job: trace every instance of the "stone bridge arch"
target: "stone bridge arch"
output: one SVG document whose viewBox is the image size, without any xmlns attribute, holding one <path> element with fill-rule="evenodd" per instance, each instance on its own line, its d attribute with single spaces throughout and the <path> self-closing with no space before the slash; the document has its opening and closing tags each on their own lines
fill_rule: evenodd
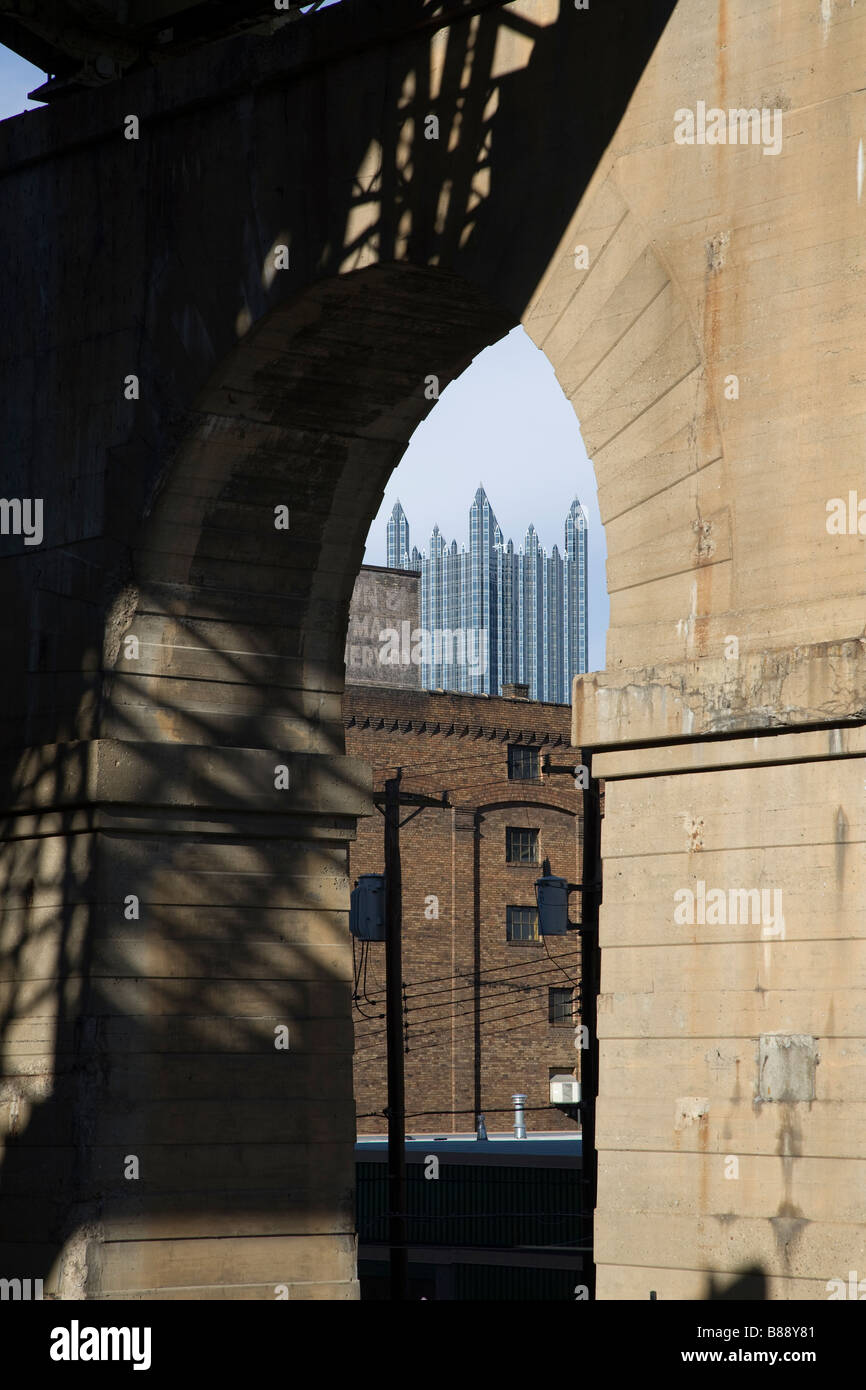
<svg viewBox="0 0 866 1390">
<path fill-rule="evenodd" d="M 749 1070 L 764 1035 L 825 1037 L 841 1077 L 840 1034 L 862 1048 L 862 996 L 845 981 L 860 969 L 860 901 L 846 879 L 846 847 L 862 825 L 862 621 L 857 538 L 822 548 L 818 591 L 766 519 L 780 503 L 779 468 L 797 450 L 796 491 L 781 504 L 804 543 L 821 539 L 823 495 L 845 495 L 856 466 L 838 461 L 858 414 L 851 287 L 859 271 L 856 56 L 865 43 L 861 16 L 824 26 L 803 0 L 789 28 L 771 13 L 731 17 L 726 0 L 573 11 L 561 0 L 439 6 L 380 4 L 374 33 L 364 4 L 330 14 L 298 39 L 234 40 L 4 127 L 3 174 L 12 208 L 10 318 L 23 326 L 13 365 L 46 409 L 12 409 L 10 476 L 22 494 L 50 496 L 44 551 L 3 538 L 7 604 L 4 887 L 8 974 L 1 1037 L 13 1108 L 0 1188 L 16 1206 L 4 1255 L 66 1296 L 267 1297 L 354 1297 L 345 853 L 356 816 L 369 810 L 365 771 L 342 756 L 339 702 L 346 610 L 364 539 L 389 474 L 426 409 L 424 378 L 449 379 L 518 320 L 549 357 L 582 425 L 607 530 L 611 619 L 606 670 L 575 685 L 575 735 L 605 782 L 599 1237 L 601 1296 L 704 1295 L 707 1275 L 758 1260 L 782 1296 L 819 1291 L 860 1230 L 848 1207 L 805 1209 L 793 1196 L 790 1158 L 826 1156 L 827 1110 L 808 1129 L 799 1093 L 781 1118 L 700 1056 L 707 1029 L 726 1068 Z M 717 873 L 805 888 L 804 868 L 788 864 L 779 801 L 796 787 L 793 765 L 833 767 L 796 825 L 817 866 L 833 860 L 832 912 L 813 938 L 800 918 L 795 949 L 671 932 L 670 892 L 695 878 L 708 851 Z M 779 107 L 788 125 L 783 153 L 675 146 L 672 108 L 702 101 Z M 733 1253 L 720 1239 L 718 1165 L 728 1144 L 757 1159 Z M 678 1091 L 635 1097 L 644 1045 L 653 1066 L 673 1047 Z M 657 1199 L 640 1186 L 649 1151 L 676 1172 Z M 636 835 L 655 859 L 644 924 Z M 816 1007 L 790 983 L 808 961 L 821 979 Z M 97 211 L 61 223 L 73 187 L 87 190 Z M 285 1084 L 275 1080 L 274 1029 L 291 1033 Z M 850 943 L 830 958 L 815 951 L 839 919 Z M 828 137 L 841 175 L 829 190 L 820 168 Z M 104 278 L 93 295 L 82 292 L 81 265 L 98 263 Z M 839 1142 L 831 1161 L 861 1163 L 857 1137 Z M 144 136 L 137 151 L 119 133 L 132 108 Z M 440 117 L 440 141 L 422 138 L 427 114 Z M 746 997 L 756 968 L 767 1012 Z M 271 524 L 278 503 L 291 509 L 288 533 Z M 132 371 L 140 394 L 127 404 L 121 382 Z M 831 308 L 813 289 L 820 264 Z"/>
</svg>

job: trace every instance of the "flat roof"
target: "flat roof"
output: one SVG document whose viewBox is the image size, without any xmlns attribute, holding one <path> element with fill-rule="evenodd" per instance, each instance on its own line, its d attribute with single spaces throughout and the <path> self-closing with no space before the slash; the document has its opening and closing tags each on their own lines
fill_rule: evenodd
<svg viewBox="0 0 866 1390">
<path fill-rule="evenodd" d="M 480 1160 L 487 1158 L 520 1157 L 531 1159 L 561 1157 L 573 1159 L 582 1157 L 582 1134 L 571 1135 L 555 1132 L 529 1134 L 525 1139 L 516 1139 L 511 1132 L 488 1135 L 488 1140 L 479 1140 L 474 1133 L 461 1133 L 446 1135 L 440 1133 L 406 1136 L 406 1158 L 419 1158 L 433 1149 L 445 1152 L 471 1156 Z M 377 1158 L 387 1153 L 387 1138 L 383 1136 L 357 1136 L 355 1147 L 357 1157 Z"/>
<path fill-rule="evenodd" d="M 360 573 L 367 572 L 382 573 L 390 575 L 398 575 L 406 577 L 419 578 L 422 572 L 421 570 L 407 569 L 403 569 L 396 567 L 367 564 L 362 564 Z"/>
</svg>

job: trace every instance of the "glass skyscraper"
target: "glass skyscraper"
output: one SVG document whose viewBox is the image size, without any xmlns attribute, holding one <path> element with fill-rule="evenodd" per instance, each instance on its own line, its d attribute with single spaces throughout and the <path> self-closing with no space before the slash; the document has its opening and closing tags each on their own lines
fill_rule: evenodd
<svg viewBox="0 0 866 1390">
<path fill-rule="evenodd" d="M 409 524 L 401 505 L 398 499 L 387 525 L 387 568 L 410 569 L 409 540 Z M 418 554 L 417 549 L 414 554 Z"/>
<path fill-rule="evenodd" d="M 388 566 L 421 570 L 421 627 L 430 636 L 420 664 L 423 688 L 498 694 L 507 683 L 527 684 L 531 700 L 570 704 L 572 677 L 588 670 L 587 571 L 587 519 L 576 497 L 566 517 L 563 555 L 555 545 L 549 557 L 541 546 L 533 524 L 528 527 L 523 545 L 516 553 L 512 541 L 505 539 L 483 487 L 479 486 L 469 511 L 469 550 L 447 542 L 434 525 L 428 553 L 409 548 L 409 522 L 398 500 L 387 525 Z"/>
</svg>

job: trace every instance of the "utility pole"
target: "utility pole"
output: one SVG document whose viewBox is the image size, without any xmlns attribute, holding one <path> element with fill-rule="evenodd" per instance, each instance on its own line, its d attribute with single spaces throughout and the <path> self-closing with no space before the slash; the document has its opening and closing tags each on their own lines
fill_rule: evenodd
<svg viewBox="0 0 866 1390">
<path fill-rule="evenodd" d="M 587 1048 L 581 1059 L 582 1102 L 580 1106 L 582 1138 L 582 1178 L 585 1208 L 590 1220 L 589 1263 L 584 1275 L 590 1301 L 596 1298 L 596 1277 L 594 1214 L 597 1201 L 596 1113 L 599 1083 L 598 1000 L 600 981 L 599 919 L 603 888 L 603 866 L 601 852 L 602 783 L 592 776 L 592 753 L 588 750 L 581 750 L 587 785 L 582 787 L 583 803 L 583 847 L 581 885 L 568 885 L 569 892 L 580 888 L 582 892 L 579 932 L 581 948 L 580 1024 L 586 1027 Z M 543 765 L 544 774 L 575 774 L 579 769 L 570 765 L 553 765 L 548 756 Z M 544 870 L 549 873 L 549 862 Z"/>
<path fill-rule="evenodd" d="M 390 1295 L 392 1300 L 405 1301 L 408 1295 L 408 1253 L 406 1239 L 405 1098 L 402 1023 L 402 887 L 400 849 L 400 783 L 403 769 L 398 768 L 396 777 L 386 780 L 384 816 L 386 1007 L 388 1111 L 388 1175 L 390 1263 Z"/>
<path fill-rule="evenodd" d="M 405 1102 L 402 979 L 402 882 L 400 848 L 400 809 L 404 804 L 417 807 L 408 820 L 428 806 L 443 808 L 449 805 L 446 794 L 439 799 L 420 794 L 400 792 L 402 768 L 396 768 L 396 776 L 385 781 L 384 797 L 375 797 L 376 802 L 384 801 L 386 1020 L 388 1106 L 388 1234 L 390 1249 L 390 1297 L 392 1301 L 406 1301 L 408 1297 L 408 1257 L 406 1211 Z"/>
</svg>

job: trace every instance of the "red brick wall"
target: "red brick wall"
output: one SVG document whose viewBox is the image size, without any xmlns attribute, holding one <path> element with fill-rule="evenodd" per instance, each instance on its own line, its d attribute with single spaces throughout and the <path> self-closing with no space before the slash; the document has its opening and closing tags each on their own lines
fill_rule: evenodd
<svg viewBox="0 0 866 1390">
<path fill-rule="evenodd" d="M 548 1024 L 548 989 L 579 982 L 578 933 L 547 941 L 552 961 L 543 944 L 506 941 L 506 907 L 535 905 L 534 883 L 547 856 L 554 874 L 580 881 L 581 797 L 568 774 L 554 774 L 534 783 L 508 779 L 508 747 L 515 742 L 536 747 L 556 765 L 571 767 L 579 761 L 579 751 L 570 747 L 569 707 L 510 699 L 348 686 L 343 702 L 347 753 L 370 761 L 377 790 L 402 766 L 402 789 L 438 796 L 447 791 L 451 809 L 425 808 L 401 830 L 404 945 L 403 972 L 406 989 L 409 1054 L 405 1055 L 407 1133 L 474 1129 L 476 1067 L 480 1074 L 481 1105 L 490 1131 L 511 1128 L 511 1094 L 526 1092 L 528 1130 L 574 1129 L 574 1121 L 549 1104 L 549 1072 L 579 1067 L 580 1052 L 574 1047 L 574 1026 Z M 367 949 L 366 999 L 361 995 L 356 1010 L 355 1092 L 360 1133 L 385 1133 L 386 1075 L 384 1009 L 384 944 L 371 943 Z M 350 875 L 383 871 L 383 818 L 378 814 L 362 822 L 350 856 Z M 539 864 L 527 866 L 506 863 L 507 826 L 539 829 Z M 476 874 L 480 983 L 477 1022 L 475 1008 Z M 579 897 L 571 898 L 571 919 L 579 917 Z M 434 911 L 431 897 L 438 899 L 438 918 L 424 915 Z"/>
</svg>

